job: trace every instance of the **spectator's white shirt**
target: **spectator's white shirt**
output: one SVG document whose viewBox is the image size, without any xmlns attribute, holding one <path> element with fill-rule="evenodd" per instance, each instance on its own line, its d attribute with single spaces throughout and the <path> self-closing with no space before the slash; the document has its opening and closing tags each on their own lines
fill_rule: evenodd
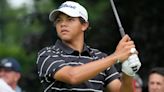
<svg viewBox="0 0 164 92">
<path fill-rule="evenodd" d="M 15 92 L 4 80 L 0 78 L 0 92 Z"/>
</svg>

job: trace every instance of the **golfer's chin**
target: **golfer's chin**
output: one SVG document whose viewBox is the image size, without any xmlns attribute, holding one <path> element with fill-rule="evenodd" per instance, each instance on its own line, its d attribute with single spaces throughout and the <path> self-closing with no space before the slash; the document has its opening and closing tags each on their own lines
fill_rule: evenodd
<svg viewBox="0 0 164 92">
<path fill-rule="evenodd" d="M 68 36 L 64 35 L 66 36 L 60 36 L 60 39 L 63 41 L 67 42 L 71 41 L 72 38 Z"/>
</svg>

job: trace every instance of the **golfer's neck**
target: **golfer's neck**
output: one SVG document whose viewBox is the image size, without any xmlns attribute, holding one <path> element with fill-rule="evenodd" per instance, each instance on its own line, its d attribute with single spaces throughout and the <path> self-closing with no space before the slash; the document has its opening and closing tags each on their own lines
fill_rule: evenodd
<svg viewBox="0 0 164 92">
<path fill-rule="evenodd" d="M 76 40 L 69 42 L 62 41 L 71 48 L 77 51 L 79 51 L 79 53 L 81 53 L 83 49 L 84 43 L 84 39 L 80 39 L 82 40 Z"/>
</svg>

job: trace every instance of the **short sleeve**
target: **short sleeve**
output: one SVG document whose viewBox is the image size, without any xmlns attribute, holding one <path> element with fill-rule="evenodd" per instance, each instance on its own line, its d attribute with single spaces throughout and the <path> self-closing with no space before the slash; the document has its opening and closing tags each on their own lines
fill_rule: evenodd
<svg viewBox="0 0 164 92">
<path fill-rule="evenodd" d="M 119 79 L 120 78 L 120 74 L 119 73 L 114 66 L 112 66 L 108 68 L 105 70 L 106 77 L 105 80 L 105 86 L 111 82 L 112 81 L 116 79 Z"/>
<path fill-rule="evenodd" d="M 105 86 L 112 81 L 116 79 L 119 79 L 120 77 L 119 72 L 117 72 L 116 68 L 113 66 L 115 65 L 112 66 L 108 68 L 104 71 L 105 73 L 105 79 L 104 84 L 105 82 L 104 86 Z M 93 49 L 93 50 L 95 54 L 98 58 L 99 59 L 107 57 L 107 54 L 105 53 L 103 53 L 98 50 Z"/>
<path fill-rule="evenodd" d="M 55 54 L 54 51 L 49 50 L 45 49 L 47 50 L 42 50 L 38 55 L 37 64 L 39 77 L 43 77 L 50 76 L 48 77 L 53 76 L 50 74 L 55 74 L 58 70 L 67 65 L 65 63 L 65 60 L 62 59 L 59 54 Z"/>
</svg>

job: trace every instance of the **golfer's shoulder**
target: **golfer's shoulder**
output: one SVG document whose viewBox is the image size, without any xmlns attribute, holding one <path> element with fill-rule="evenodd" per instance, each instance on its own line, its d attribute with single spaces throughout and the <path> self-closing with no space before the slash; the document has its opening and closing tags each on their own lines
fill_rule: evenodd
<svg viewBox="0 0 164 92">
<path fill-rule="evenodd" d="M 96 55 L 96 56 L 103 57 L 107 56 L 107 54 L 103 52 L 98 49 L 92 48 L 90 48 L 91 52 L 92 53 Z"/>
<path fill-rule="evenodd" d="M 38 53 L 38 55 L 47 55 L 54 54 L 54 53 L 56 50 L 55 46 L 49 46 L 42 48 Z"/>
</svg>

